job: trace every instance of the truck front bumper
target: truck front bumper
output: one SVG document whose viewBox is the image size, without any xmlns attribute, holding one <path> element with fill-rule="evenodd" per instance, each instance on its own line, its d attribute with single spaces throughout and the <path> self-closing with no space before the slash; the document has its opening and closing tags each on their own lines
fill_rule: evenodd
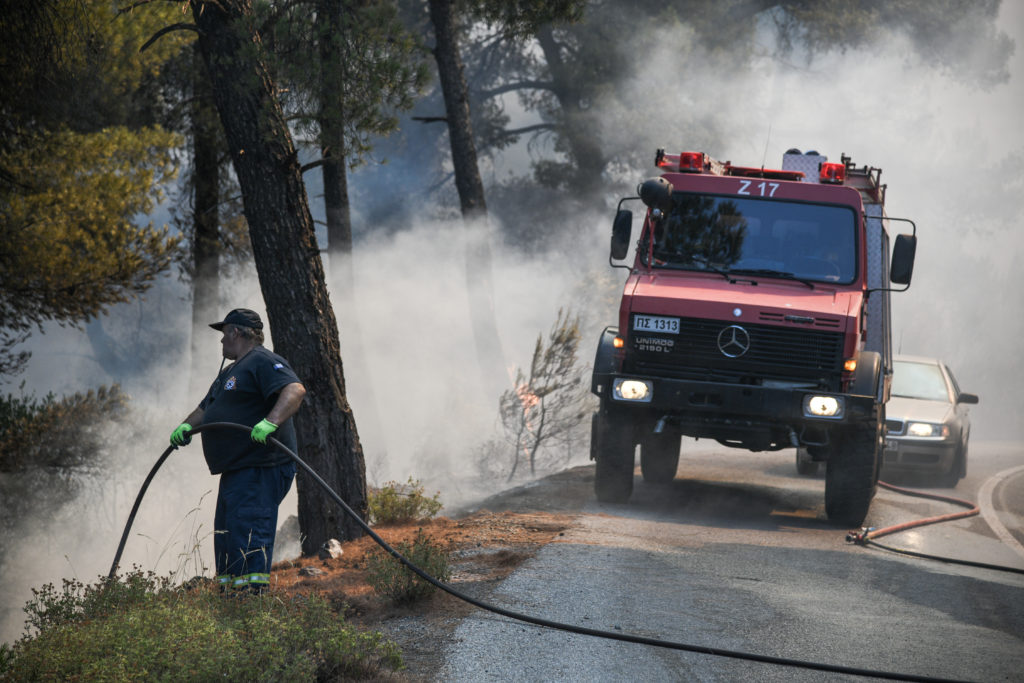
<svg viewBox="0 0 1024 683">
<path fill-rule="evenodd" d="M 789 426 L 814 424 L 826 427 L 831 423 L 847 423 L 871 417 L 874 413 L 875 397 L 818 391 L 804 388 L 772 387 L 662 378 L 617 373 L 605 374 L 594 373 L 592 391 L 606 400 L 607 404 L 629 409 L 655 412 L 661 415 L 695 418 L 703 422 L 719 419 L 733 421 L 738 417 Z"/>
</svg>

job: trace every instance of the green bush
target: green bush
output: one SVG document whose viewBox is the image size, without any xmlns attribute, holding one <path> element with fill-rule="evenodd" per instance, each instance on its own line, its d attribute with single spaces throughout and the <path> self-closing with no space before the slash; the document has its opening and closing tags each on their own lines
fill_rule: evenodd
<svg viewBox="0 0 1024 683">
<path fill-rule="evenodd" d="M 382 669 L 399 669 L 402 661 L 396 646 L 376 632 L 360 632 L 347 626 L 341 616 L 334 613 L 325 599 L 316 595 L 281 599 L 272 595 L 259 596 L 242 593 L 226 596 L 209 584 L 186 590 L 169 586 L 169 581 L 135 571 L 110 583 L 104 579 L 92 587 L 68 581 L 59 593 L 51 584 L 36 592 L 26 608 L 28 623 L 38 631 L 21 639 L 8 652 L 0 652 L 0 680 L 225 680 L 250 681 L 359 679 L 378 677 Z"/>
<path fill-rule="evenodd" d="M 368 509 L 371 523 L 380 525 L 397 524 L 425 521 L 434 517 L 444 506 L 439 500 L 440 492 L 431 497 L 424 496 L 424 487 L 418 481 L 410 477 L 404 486 L 394 482 L 388 482 L 381 488 L 370 491 L 368 498 Z"/>
<path fill-rule="evenodd" d="M 396 604 L 409 604 L 431 595 L 437 589 L 434 585 L 424 580 L 406 567 L 399 561 L 381 548 L 377 548 L 368 556 L 367 581 L 375 591 L 387 597 Z M 447 582 L 451 575 L 448 553 L 428 538 L 421 528 L 417 532 L 412 542 L 400 542 L 395 546 L 395 550 L 429 575 L 442 582 Z"/>
<path fill-rule="evenodd" d="M 129 398 L 115 385 L 57 398 L 51 393 L 41 399 L 31 396 L 0 395 L 0 472 L 15 472 L 45 468 L 70 470 L 92 465 L 101 437 L 96 428 L 97 423 L 124 417 Z"/>
</svg>

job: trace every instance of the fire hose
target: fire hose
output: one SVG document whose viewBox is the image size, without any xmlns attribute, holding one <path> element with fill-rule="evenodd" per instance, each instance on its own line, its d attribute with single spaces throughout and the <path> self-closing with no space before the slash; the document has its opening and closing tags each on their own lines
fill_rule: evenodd
<svg viewBox="0 0 1024 683">
<path fill-rule="evenodd" d="M 879 480 L 878 486 L 904 495 L 950 503 L 967 509 L 962 511 L 927 517 L 881 528 L 863 528 L 858 531 L 850 531 L 846 537 L 847 542 L 868 546 L 874 546 L 888 551 L 915 557 L 992 570 L 1024 574 L 1024 569 L 997 565 L 927 554 L 877 543 L 874 539 L 891 534 L 933 524 L 971 517 L 979 514 L 979 506 L 969 501 L 949 496 L 924 492 L 892 485 Z"/>
<path fill-rule="evenodd" d="M 893 680 L 935 683 L 955 680 L 815 662 L 677 642 L 619 632 L 588 628 L 554 621 L 517 612 L 476 599 L 433 577 L 407 559 L 373 531 L 317 473 L 293 451 L 272 436 L 267 441 L 290 456 L 362 529 L 383 549 L 406 568 L 428 583 L 460 600 L 479 608 L 511 619 L 543 627 L 579 634 L 669 649 L 742 660 L 836 673 Z M 148 474 L 138 494 L 130 513 L 107 579 L 114 579 L 132 525 L 146 491 L 156 473 L 176 447 L 170 445 L 161 455 Z M 233 429 L 249 433 L 251 428 L 237 423 L 217 422 L 195 427 L 190 434 L 196 434 L 209 429 Z"/>
</svg>

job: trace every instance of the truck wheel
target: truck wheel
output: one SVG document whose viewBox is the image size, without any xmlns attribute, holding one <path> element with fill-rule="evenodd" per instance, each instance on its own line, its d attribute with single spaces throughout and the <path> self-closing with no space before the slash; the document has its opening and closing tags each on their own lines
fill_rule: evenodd
<svg viewBox="0 0 1024 683">
<path fill-rule="evenodd" d="M 825 499 L 826 514 L 830 520 L 848 526 L 859 527 L 865 519 L 877 487 L 884 420 L 884 407 L 876 410 L 876 417 L 872 420 L 864 420 L 849 427 L 844 435 L 839 436 L 826 464 Z"/>
<path fill-rule="evenodd" d="M 621 415 L 614 412 L 601 410 L 592 416 L 591 457 L 596 461 L 595 470 L 595 493 L 599 502 L 610 503 L 625 503 L 632 494 L 635 457 L 635 448 L 632 422 Z"/>
<path fill-rule="evenodd" d="M 640 458 L 641 470 L 644 481 L 653 484 L 666 484 L 671 482 L 675 477 L 679 462 L 681 442 L 681 435 L 669 432 L 658 434 L 649 434 L 641 440 L 640 449 Z"/>
<path fill-rule="evenodd" d="M 819 462 L 814 460 L 805 448 L 800 447 L 796 449 L 795 463 L 798 474 L 808 476 L 817 474 L 819 467 Z"/>
</svg>

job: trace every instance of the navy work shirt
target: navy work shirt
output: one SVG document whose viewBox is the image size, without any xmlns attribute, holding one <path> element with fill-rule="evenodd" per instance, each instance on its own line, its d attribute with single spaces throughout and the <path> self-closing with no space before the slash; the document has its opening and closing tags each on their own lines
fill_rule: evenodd
<svg viewBox="0 0 1024 683">
<path fill-rule="evenodd" d="M 240 359 L 230 365 L 220 373 L 201 403 L 204 423 L 231 422 L 251 427 L 264 419 L 276 403 L 280 390 L 288 384 L 300 381 L 286 360 L 262 346 L 256 346 Z M 290 462 L 290 456 L 269 443 L 261 445 L 239 430 L 223 428 L 201 432 L 203 451 L 211 474 L 251 467 L 271 466 Z M 290 417 L 271 435 L 293 451 L 297 450 L 294 426 Z"/>
</svg>

